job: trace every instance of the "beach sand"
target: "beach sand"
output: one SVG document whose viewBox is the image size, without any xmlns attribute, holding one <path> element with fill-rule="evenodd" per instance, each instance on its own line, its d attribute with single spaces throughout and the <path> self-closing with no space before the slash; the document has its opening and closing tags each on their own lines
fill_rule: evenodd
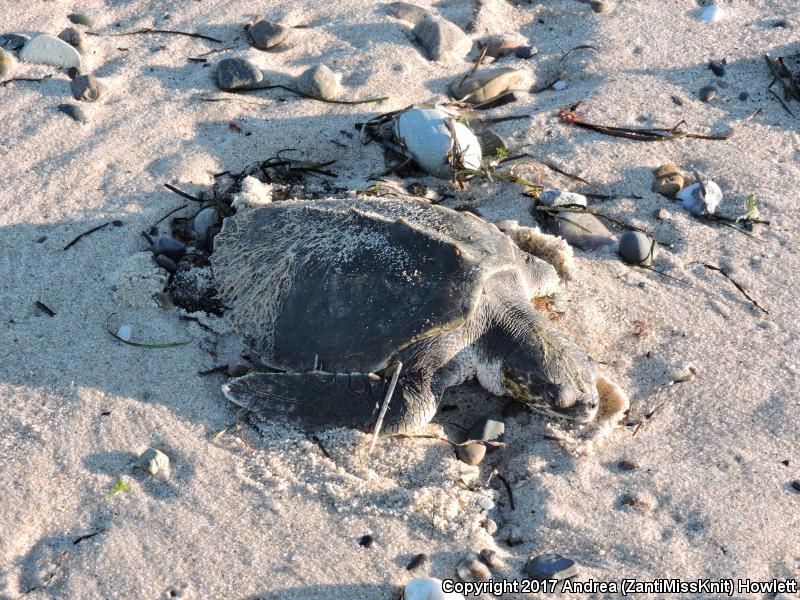
<svg viewBox="0 0 800 600">
<path fill-rule="evenodd" d="M 221 363 L 207 351 L 216 335 L 157 304 L 151 296 L 163 289 L 166 273 L 154 264 L 141 232 L 185 201 L 163 187 L 166 182 L 194 194 L 210 189 L 215 172 L 236 171 L 291 147 L 295 157 L 320 162 L 335 159 L 336 187 L 362 190 L 385 164 L 377 144 L 362 145 L 353 124 L 418 102 L 446 101 L 447 85 L 470 69 L 479 51 L 454 64 L 431 63 L 408 38 L 408 26 L 367 0 L 288 2 L 231 0 L 97 0 L 18 3 L 0 0 L 1 33 L 60 33 L 71 11 L 85 10 L 101 34 L 152 28 L 201 32 L 224 43 L 177 35 L 87 36 L 86 65 L 108 88 L 99 103 L 81 103 L 90 121 L 80 125 L 54 108 L 72 100 L 66 73 L 52 67 L 17 63 L 16 77 L 53 77 L 41 82 L 11 82 L 0 91 L 0 598 L 229 598 L 394 600 L 414 575 L 454 578 L 456 565 L 470 552 L 493 548 L 502 562 L 493 577 L 521 579 L 529 557 L 553 551 L 578 561 L 581 581 L 723 578 L 762 580 L 800 578 L 800 495 L 790 484 L 800 477 L 800 349 L 798 187 L 800 183 L 800 125 L 766 89 L 772 80 L 762 56 L 800 53 L 798 7 L 789 0 L 732 0 L 721 23 L 706 25 L 694 0 L 619 0 L 603 15 L 574 0 L 419 3 L 456 23 L 473 37 L 504 36 L 539 48 L 533 59 L 504 58 L 497 65 L 521 67 L 538 86 L 563 71 L 565 91 L 519 92 L 517 102 L 488 112 L 491 116 L 530 115 L 492 127 L 509 142 L 511 154 L 525 153 L 587 179 L 603 194 L 626 196 L 591 204 L 613 218 L 649 230 L 661 243 L 654 267 L 691 285 L 621 263 L 613 246 L 590 252 L 577 251 L 573 279 L 564 285 L 563 314 L 557 321 L 632 399 L 628 423 L 593 446 L 578 443 L 584 433 L 537 414 L 526 425 L 507 418 L 505 446 L 489 455 L 477 472 L 457 461 L 451 447 L 435 438 L 383 439 L 368 457 L 369 435 L 345 428 L 316 432 L 329 457 L 297 424 L 241 422 L 216 438 L 239 417 L 220 392 L 224 374 L 197 375 Z M 282 84 L 321 61 L 344 74 L 345 98 L 390 97 L 383 104 L 333 105 L 300 98 L 277 88 L 205 103 L 218 95 L 213 76 L 218 59 L 246 56 Z M 714 179 L 725 193 L 719 212 L 738 217 L 752 194 L 768 227 L 756 225 L 752 236 L 693 217 L 675 202 L 650 191 L 652 169 L 669 162 Z M 558 111 L 580 100 L 579 115 L 600 124 L 671 127 L 685 118 L 689 130 L 705 133 L 736 132 L 729 141 L 687 139 L 649 143 L 610 137 L 559 122 Z M 531 226 L 530 201 L 516 185 L 473 181 L 465 192 L 449 188 L 445 205 L 471 204 L 490 220 L 514 219 Z M 470 384 L 448 391 L 442 404 L 452 406 L 421 433 L 454 438 L 479 417 L 500 412 L 505 402 Z M 258 13 L 293 27 L 285 44 L 270 53 L 250 48 L 242 27 Z M 150 477 L 131 469 L 132 460 L 147 447 L 161 448 L 171 459 L 170 473 Z M 107 324 L 131 324 L 135 341 L 192 342 L 177 348 L 149 349 L 124 345 L 107 333 Z M 725 58 L 728 69 L 716 102 L 702 103 L 696 93 L 716 79 L 706 64 Z M 577 190 L 587 186 L 544 169 L 543 186 Z M 723 276 L 696 263 L 720 266 L 769 312 L 760 312 Z M 226 320 L 203 317 L 203 323 L 231 341 Z M 118 219 L 122 226 L 109 225 L 63 250 L 80 232 Z M 405 566 L 423 551 L 430 559 L 412 573 Z M 665 387 L 691 367 L 698 371 L 690 380 Z M 795 18 L 795 28 L 772 27 L 781 18 Z M 229 46 L 200 63 L 186 59 Z M 479 497 L 496 503 L 488 513 L 478 507 Z M 416 176 L 434 189 L 448 182 Z M 487 517 L 499 525 L 494 536 L 485 531 Z M 672 215 L 664 221 L 652 216 L 662 206 Z M 636 461 L 638 469 L 622 470 L 620 460 Z M 366 533 L 375 539 L 368 549 L 358 543 Z M 106 497 L 120 480 L 129 488 Z"/>
</svg>

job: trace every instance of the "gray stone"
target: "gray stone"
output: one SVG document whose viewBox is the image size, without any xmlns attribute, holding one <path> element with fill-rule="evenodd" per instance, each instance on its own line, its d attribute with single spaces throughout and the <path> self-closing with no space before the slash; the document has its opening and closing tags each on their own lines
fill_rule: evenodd
<svg viewBox="0 0 800 600">
<path fill-rule="evenodd" d="M 254 46 L 265 51 L 276 46 L 283 42 L 287 37 L 289 33 L 289 28 L 283 25 L 266 20 L 259 20 L 248 27 L 247 31 Z"/>
<path fill-rule="evenodd" d="M 540 581 L 552 579 L 560 580 L 575 577 L 578 573 L 578 567 L 575 561 L 556 554 L 543 554 L 530 559 L 525 566 L 525 573 L 532 579 Z"/>
<path fill-rule="evenodd" d="M 186 253 L 186 246 L 178 241 L 166 236 L 159 236 L 153 246 L 152 251 L 157 255 L 164 255 L 173 260 L 176 261 L 180 260 Z"/>
<path fill-rule="evenodd" d="M 74 120 L 80 123 L 88 123 L 88 117 L 84 111 L 79 106 L 72 104 L 61 104 L 57 106 L 57 109 L 70 117 Z"/>
<path fill-rule="evenodd" d="M 158 449 L 148 448 L 137 459 L 134 464 L 135 467 L 146 472 L 151 475 L 155 475 L 161 472 L 169 471 L 169 459 L 167 455 Z"/>
<path fill-rule="evenodd" d="M 228 58 L 220 61 L 217 68 L 217 83 L 219 88 L 225 90 L 254 89 L 258 87 L 262 87 L 266 84 L 262 71 L 251 63 L 245 60 L 237 58 Z"/>
<path fill-rule="evenodd" d="M 619 246 L 619 253 L 625 262 L 630 264 L 650 266 L 652 263 L 655 251 L 655 244 L 652 238 L 642 232 L 636 231 L 628 231 L 620 237 Z"/>
<path fill-rule="evenodd" d="M 791 486 L 795 491 L 800 492 L 800 480 L 794 480 L 793 482 L 792 480 Z"/>
<path fill-rule="evenodd" d="M 398 1 L 385 5 L 385 10 L 388 15 L 413 24 L 416 24 L 424 18 L 433 16 L 429 10 L 411 3 Z"/>
<path fill-rule="evenodd" d="M 488 416 L 481 419 L 470 428 L 467 433 L 467 440 L 486 441 L 501 441 L 503 435 L 505 431 L 505 425 L 501 417 L 497 416 Z"/>
<path fill-rule="evenodd" d="M 9 34 L 0 35 L 0 47 L 13 52 L 17 52 L 24 47 L 24 45 L 31 39 L 27 36 L 22 34 L 16 34 L 13 33 Z"/>
<path fill-rule="evenodd" d="M 72 13 L 67 16 L 67 17 L 73 24 L 80 25 L 90 28 L 94 26 L 92 19 L 84 13 L 80 12 Z"/>
<path fill-rule="evenodd" d="M 745 91 L 739 94 L 738 99 L 741 101 L 746 101 L 749 97 L 749 93 Z"/>
<path fill-rule="evenodd" d="M 599 14 L 606 13 L 611 11 L 611 7 L 610 3 L 606 0 L 590 0 L 589 4 L 594 12 Z"/>
<path fill-rule="evenodd" d="M 517 47 L 514 51 L 516 57 L 523 59 L 529 59 L 538 54 L 538 47 L 527 45 L 529 46 L 521 46 Z"/>
<path fill-rule="evenodd" d="M 297 89 L 302 93 L 306 95 L 327 100 L 336 100 L 342 93 L 341 78 L 341 74 L 335 73 L 329 68 L 325 64 L 312 67 L 304 72 L 296 81 Z"/>
<path fill-rule="evenodd" d="M 193 223 L 193 228 L 196 236 L 203 247 L 210 248 L 212 228 L 218 223 L 219 219 L 218 211 L 212 207 L 207 207 L 200 211 L 195 217 Z"/>
<path fill-rule="evenodd" d="M 562 217 L 557 219 L 556 232 L 570 244 L 584 250 L 590 250 L 614 243 L 615 239 L 605 225 L 594 214 L 575 212 L 564 212 Z"/>
<path fill-rule="evenodd" d="M 575 205 L 585 207 L 587 206 L 587 197 L 577 193 L 554 189 L 555 190 L 546 190 L 541 193 L 539 199 L 540 203 L 546 206 L 551 206 L 555 207 Z"/>
<path fill-rule="evenodd" d="M 478 465 L 484 459 L 486 452 L 486 446 L 481 443 L 474 442 L 456 446 L 456 457 L 462 462 L 469 465 Z"/>
<path fill-rule="evenodd" d="M 59 35 L 58 38 L 66 42 L 77 50 L 82 55 L 86 53 L 86 48 L 84 36 L 80 31 L 73 27 L 64 29 Z"/>
<path fill-rule="evenodd" d="M 710 86 L 705 86 L 699 91 L 698 95 L 700 99 L 704 102 L 710 102 L 717 98 L 717 91 L 715 87 L 708 85 Z"/>
<path fill-rule="evenodd" d="M 102 94 L 104 87 L 97 77 L 90 75 L 76 75 L 71 82 L 71 87 L 74 99 L 90 102 L 93 102 L 99 99 Z"/>
<path fill-rule="evenodd" d="M 725 69 L 725 65 L 721 62 L 717 61 L 709 61 L 708 67 L 716 76 L 720 77 L 724 77 L 726 73 Z"/>
<path fill-rule="evenodd" d="M 14 63 L 14 59 L 10 53 L 0 48 L 0 78 L 4 78 L 11 75 L 13 71 Z"/>
<path fill-rule="evenodd" d="M 495 505 L 494 501 L 489 498 L 483 497 L 482 496 L 477 499 L 476 503 L 478 507 L 482 510 L 488 511 L 494 509 Z"/>
<path fill-rule="evenodd" d="M 508 146 L 503 138 L 492 130 L 483 130 L 477 136 L 479 141 L 482 155 L 488 158 L 496 158 L 498 155 L 498 150 L 507 150 Z"/>
<path fill-rule="evenodd" d="M 461 60 L 468 54 L 472 47 L 472 40 L 456 24 L 439 17 L 427 16 L 417 23 L 412 32 L 416 40 L 425 50 L 430 60 L 437 61 L 451 62 Z"/>
<path fill-rule="evenodd" d="M 175 261 L 163 254 L 158 254 L 155 258 L 156 263 L 167 271 L 173 273 L 177 271 L 177 265 Z"/>
<path fill-rule="evenodd" d="M 27 42 L 20 52 L 19 56 L 21 60 L 37 64 L 44 64 L 62 68 L 77 67 L 81 67 L 81 57 L 78 51 L 72 46 L 63 40 L 46 34 L 39 34 Z"/>
<path fill-rule="evenodd" d="M 654 213 L 655 218 L 661 220 L 668 220 L 671 216 L 669 212 L 666 208 L 660 207 L 662 208 L 657 209 Z"/>
</svg>

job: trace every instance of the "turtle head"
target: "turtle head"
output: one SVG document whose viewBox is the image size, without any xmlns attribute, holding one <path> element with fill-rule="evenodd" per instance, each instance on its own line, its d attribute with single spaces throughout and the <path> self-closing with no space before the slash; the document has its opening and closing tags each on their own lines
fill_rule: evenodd
<svg viewBox="0 0 800 600">
<path fill-rule="evenodd" d="M 506 391 L 518 401 L 547 414 L 583 423 L 593 420 L 597 414 L 599 399 L 596 383 L 597 372 L 594 361 L 567 337 L 549 327 L 544 330 L 537 328 L 528 337 L 527 343 L 520 345 L 505 357 L 501 368 L 503 385 Z"/>
</svg>

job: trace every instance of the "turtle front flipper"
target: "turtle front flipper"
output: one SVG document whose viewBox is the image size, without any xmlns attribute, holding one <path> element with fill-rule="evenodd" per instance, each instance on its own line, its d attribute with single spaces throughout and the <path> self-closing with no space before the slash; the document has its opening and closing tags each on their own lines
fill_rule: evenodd
<svg viewBox="0 0 800 600">
<path fill-rule="evenodd" d="M 277 373 L 253 373 L 230 380 L 222 386 L 223 393 L 232 402 L 262 416 L 289 416 L 298 417 L 309 423 L 333 426 L 354 426 L 369 432 L 373 428 L 388 388 L 388 380 L 370 373 L 335 373 L 309 372 L 299 374 Z M 429 421 L 436 409 L 436 401 L 428 386 L 408 386 L 402 377 L 394 392 L 384 421 L 383 432 L 389 434 L 404 433 L 423 425 Z M 423 391 L 422 387 L 426 388 L 427 396 Z"/>
</svg>

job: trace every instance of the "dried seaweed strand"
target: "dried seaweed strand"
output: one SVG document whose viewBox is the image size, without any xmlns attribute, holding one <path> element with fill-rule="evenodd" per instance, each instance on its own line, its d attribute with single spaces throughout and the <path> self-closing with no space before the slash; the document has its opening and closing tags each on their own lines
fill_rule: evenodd
<svg viewBox="0 0 800 600">
<path fill-rule="evenodd" d="M 743 286 L 733 279 L 723 268 L 705 263 L 699 262 L 696 261 L 690 264 L 698 264 L 710 270 L 718 272 L 731 282 L 741 293 L 747 300 L 751 302 L 754 306 L 765 314 L 769 314 L 769 312 L 764 308 L 751 296 L 747 292 L 743 287 Z"/>
<path fill-rule="evenodd" d="M 42 302 L 37 300 L 34 304 L 38 309 L 42 311 L 50 317 L 53 317 L 57 314 L 52 309 Z"/>
<path fill-rule="evenodd" d="M 6 86 L 13 82 L 39 82 L 44 81 L 51 78 L 53 74 L 49 74 L 45 76 L 40 78 L 31 78 L 21 77 L 8 79 L 0 82 L 0 87 Z"/>
<path fill-rule="evenodd" d="M 564 61 L 569 55 L 578 50 L 587 49 L 594 50 L 592 51 L 598 52 L 598 49 L 594 46 L 590 44 L 579 45 L 574 47 L 562 55 L 558 62 Z"/>
<path fill-rule="evenodd" d="M 162 185 L 169 190 L 175 193 L 184 198 L 197 202 L 205 202 L 199 198 L 181 190 L 169 184 L 166 183 Z"/>
<path fill-rule="evenodd" d="M 304 93 L 295 88 L 279 84 L 266 86 L 250 90 L 245 89 L 241 90 L 229 90 L 226 92 L 234 94 L 261 91 L 259 90 L 281 89 L 297 95 L 304 98 L 332 104 L 353 105 L 357 105 L 371 103 L 381 103 L 389 99 L 389 96 L 385 96 L 358 100 L 341 100 L 327 99 Z"/>
<path fill-rule="evenodd" d="M 112 313 L 107 317 L 106 328 L 107 332 L 113 337 L 119 341 L 127 345 L 144 348 L 153 349 L 161 349 L 178 347 L 187 345 L 191 343 L 192 339 L 180 342 L 156 343 L 144 343 L 125 340 L 110 329 L 109 324 L 111 318 L 115 316 L 116 313 Z"/>
<path fill-rule="evenodd" d="M 223 41 L 213 37 L 197 33 L 174 30 L 170 30 L 150 28 L 146 28 L 127 32 L 109 33 L 103 33 L 88 31 L 87 34 L 100 37 L 114 37 L 145 34 L 166 34 L 179 35 L 202 39 L 217 43 L 223 43 Z"/>
<path fill-rule="evenodd" d="M 110 224 L 110 222 L 107 222 L 88 230 L 84 232 L 79 235 L 66 245 L 63 249 L 65 251 L 69 249 L 84 237 L 91 234 L 104 228 Z"/>
</svg>

